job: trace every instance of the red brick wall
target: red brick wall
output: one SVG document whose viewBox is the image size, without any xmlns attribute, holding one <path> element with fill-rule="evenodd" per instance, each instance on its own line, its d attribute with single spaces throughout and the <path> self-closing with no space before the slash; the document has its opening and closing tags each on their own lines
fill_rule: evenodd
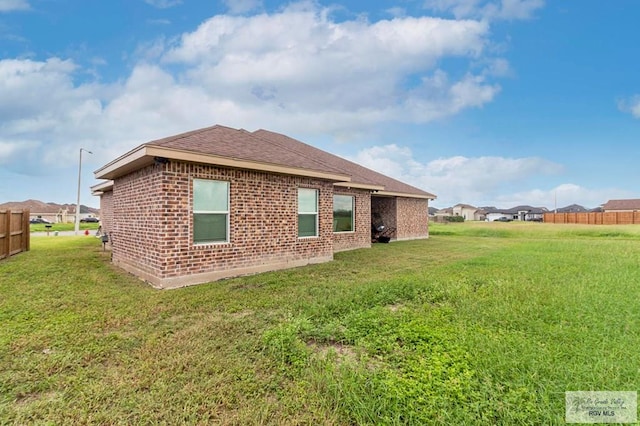
<svg viewBox="0 0 640 426">
<path fill-rule="evenodd" d="M 428 238 L 428 200 L 411 198 L 403 198 L 399 197 L 397 200 L 397 233 L 396 238 L 399 240 L 424 238 Z"/>
<path fill-rule="evenodd" d="M 397 218 L 397 205 L 395 197 L 381 197 L 373 196 L 371 199 L 371 210 L 372 214 L 379 213 L 386 228 L 394 231 L 392 232 L 387 231 L 384 235 L 394 239 L 396 238 Z"/>
<path fill-rule="evenodd" d="M 372 196 L 371 209 L 372 213 L 379 212 L 384 223 L 387 228 L 395 229 L 395 231 L 384 235 L 389 236 L 394 239 L 400 240 L 424 238 L 428 238 L 428 200 L 424 199 L 407 198 L 399 197 L 380 197 Z"/>
<path fill-rule="evenodd" d="M 100 197 L 100 226 L 102 227 L 102 231 L 109 234 L 113 221 L 113 191 L 109 191 L 103 193 Z"/>
<path fill-rule="evenodd" d="M 165 228 L 171 228 L 166 219 L 165 200 L 162 165 L 153 165 L 114 180 L 113 193 L 113 222 L 110 228 L 110 237 L 112 248 L 112 259 L 115 264 L 134 267 L 137 273 L 145 274 L 151 277 L 162 277 L 162 270 L 166 255 L 163 251 L 161 239 Z"/>
<path fill-rule="evenodd" d="M 371 196 L 369 190 L 362 190 L 334 187 L 334 194 L 351 195 L 355 197 L 355 210 L 354 208 L 355 223 L 354 232 L 342 232 L 333 234 L 333 252 L 369 247 L 371 246 Z"/>
<path fill-rule="evenodd" d="M 331 260 L 333 252 L 333 184 L 329 182 L 311 178 L 298 177 L 170 161 L 168 164 L 151 166 L 115 180 L 113 207 L 115 219 L 112 232 L 113 262 L 132 268 L 157 285 L 163 285 L 161 280 L 196 274 L 214 273 L 260 267 L 268 271 L 270 264 L 275 269 L 287 263 Z M 192 182 L 193 178 L 225 180 L 230 182 L 230 241 L 226 243 L 199 245 L 193 245 L 192 198 Z M 319 238 L 297 238 L 297 190 L 300 186 L 319 189 Z"/>
</svg>

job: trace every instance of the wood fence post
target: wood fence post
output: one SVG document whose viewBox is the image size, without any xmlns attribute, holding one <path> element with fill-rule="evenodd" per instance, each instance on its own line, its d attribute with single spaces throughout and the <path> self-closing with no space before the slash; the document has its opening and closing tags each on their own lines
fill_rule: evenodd
<svg viewBox="0 0 640 426">
<path fill-rule="evenodd" d="M 22 251 L 30 251 L 30 210 L 23 210 L 22 217 L 22 228 L 23 232 L 22 245 Z"/>
<path fill-rule="evenodd" d="M 6 257 L 9 257 L 11 252 L 11 210 L 6 210 L 5 215 L 5 231 L 4 252 Z"/>
</svg>

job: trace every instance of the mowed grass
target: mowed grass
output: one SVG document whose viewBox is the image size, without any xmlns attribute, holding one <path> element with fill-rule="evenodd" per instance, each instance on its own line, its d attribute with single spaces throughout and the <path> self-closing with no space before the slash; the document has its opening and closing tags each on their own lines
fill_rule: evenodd
<svg viewBox="0 0 640 426">
<path fill-rule="evenodd" d="M 524 424 L 564 424 L 564 392 L 570 390 L 640 390 L 640 227 L 571 226 L 540 224 L 463 224 L 432 225 L 430 240 L 375 244 L 372 248 L 336 254 L 333 262 L 169 291 L 157 291 L 112 266 L 98 239 L 74 238 L 40 238 L 32 241 L 32 250 L 0 263 L 0 423 L 103 424 Z"/>
<path fill-rule="evenodd" d="M 48 232 L 61 231 L 71 231 L 75 230 L 75 223 L 56 223 L 50 224 L 51 228 L 47 229 L 46 226 L 48 224 L 39 223 L 37 224 L 30 224 L 30 232 L 43 232 L 50 231 Z M 97 230 L 99 226 L 99 223 L 86 223 L 83 222 L 79 223 L 79 230 Z"/>
</svg>

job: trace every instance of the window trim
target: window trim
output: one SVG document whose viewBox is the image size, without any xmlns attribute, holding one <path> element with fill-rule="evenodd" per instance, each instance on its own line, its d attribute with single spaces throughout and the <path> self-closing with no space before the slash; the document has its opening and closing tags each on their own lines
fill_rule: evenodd
<svg viewBox="0 0 640 426">
<path fill-rule="evenodd" d="M 343 234 L 354 233 L 356 232 L 355 215 L 355 205 L 356 197 L 351 194 L 342 194 L 338 193 L 333 195 L 333 217 L 335 221 L 335 197 L 349 197 L 351 200 L 351 231 L 339 231 L 333 230 L 333 234 Z"/>
<path fill-rule="evenodd" d="M 230 209 L 231 185 L 230 181 L 218 179 L 194 178 L 192 180 L 192 194 L 191 219 L 192 227 L 191 238 L 194 246 L 201 246 L 227 244 L 230 243 Z M 195 181 L 214 182 L 218 182 L 226 184 L 226 210 L 197 210 L 194 208 L 195 204 Z M 225 229 L 226 233 L 224 241 L 195 241 L 195 214 L 210 214 L 225 215 Z"/>
<path fill-rule="evenodd" d="M 315 188 L 298 187 L 297 196 L 297 238 L 300 239 L 319 238 L 319 190 Z M 300 200 L 300 195 L 301 191 L 313 191 L 315 194 L 315 211 L 309 212 L 301 211 Z M 314 235 L 300 236 L 300 215 L 313 215 L 315 220 L 314 221 L 315 226 Z"/>
</svg>

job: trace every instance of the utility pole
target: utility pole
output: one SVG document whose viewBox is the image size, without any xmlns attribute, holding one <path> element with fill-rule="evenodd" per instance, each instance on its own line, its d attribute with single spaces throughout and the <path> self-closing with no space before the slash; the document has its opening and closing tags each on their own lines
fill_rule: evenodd
<svg viewBox="0 0 640 426">
<path fill-rule="evenodd" d="M 80 204 L 81 182 L 81 174 L 82 156 L 82 152 L 84 151 L 92 155 L 92 152 L 87 150 L 83 148 L 80 148 L 79 157 L 79 169 L 78 176 L 77 199 L 76 207 L 75 226 L 75 235 L 78 235 L 79 231 L 80 215 Z"/>
</svg>

